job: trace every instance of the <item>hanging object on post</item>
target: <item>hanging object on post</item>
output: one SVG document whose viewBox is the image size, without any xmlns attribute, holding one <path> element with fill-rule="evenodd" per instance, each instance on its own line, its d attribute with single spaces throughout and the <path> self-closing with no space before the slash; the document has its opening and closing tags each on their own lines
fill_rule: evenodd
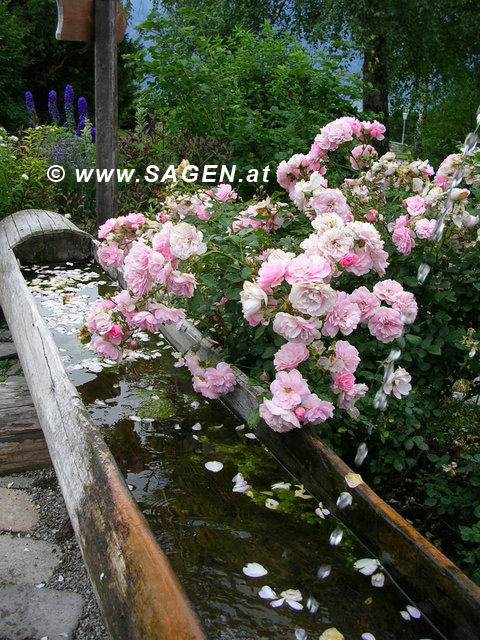
<svg viewBox="0 0 480 640">
<path fill-rule="evenodd" d="M 58 21 L 56 32 L 56 39 L 70 41 L 94 41 L 94 0 L 57 0 Z M 116 42 L 121 42 L 124 37 L 127 25 L 127 20 L 125 12 L 120 1 L 117 5 L 116 38 Z"/>
</svg>

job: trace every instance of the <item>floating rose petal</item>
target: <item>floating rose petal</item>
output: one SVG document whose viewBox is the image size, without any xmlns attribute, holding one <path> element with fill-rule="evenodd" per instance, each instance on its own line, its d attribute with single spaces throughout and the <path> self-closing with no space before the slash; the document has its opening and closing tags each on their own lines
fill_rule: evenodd
<svg viewBox="0 0 480 640">
<path fill-rule="evenodd" d="M 258 593 L 259 597 L 263 599 L 267 599 L 271 600 L 276 598 L 278 596 L 277 595 L 268 585 L 264 585 L 260 590 Z"/>
<path fill-rule="evenodd" d="M 192 437 L 194 439 L 197 441 L 199 441 L 199 437 L 195 434 L 193 434 Z"/>
<path fill-rule="evenodd" d="M 138 416 L 133 416 L 128 416 L 128 418 L 132 421 L 137 422 L 141 422 L 142 420 L 142 418 Z"/>
<path fill-rule="evenodd" d="M 329 540 L 329 544 L 333 546 L 335 546 L 339 545 L 342 540 L 343 536 L 343 532 L 340 528 L 336 528 L 331 534 Z"/>
<path fill-rule="evenodd" d="M 354 569 L 367 576 L 371 575 L 375 572 L 379 565 L 379 560 L 375 559 L 364 558 L 359 560 L 354 563 Z"/>
<path fill-rule="evenodd" d="M 274 484 L 270 487 L 273 489 L 290 489 L 291 485 L 290 483 L 280 482 Z"/>
<path fill-rule="evenodd" d="M 200 405 L 200 403 L 199 402 L 195 400 L 196 401 L 191 402 L 190 405 L 193 409 L 197 409 Z"/>
<path fill-rule="evenodd" d="M 406 609 L 412 618 L 418 619 L 421 617 L 421 613 L 417 608 L 410 605 L 407 605 Z"/>
<path fill-rule="evenodd" d="M 324 631 L 319 638 L 319 640 L 344 640 L 344 636 L 335 628 L 329 628 Z"/>
<path fill-rule="evenodd" d="M 324 517 L 330 514 L 330 512 L 328 509 L 324 508 L 322 503 L 320 502 L 318 507 L 319 508 L 315 509 L 315 514 L 319 516 L 322 519 L 326 518 Z"/>
<path fill-rule="evenodd" d="M 377 587 L 383 587 L 385 582 L 385 578 L 383 573 L 377 573 L 373 575 L 372 574 L 371 581 L 372 586 Z"/>
<path fill-rule="evenodd" d="M 350 488 L 354 488 L 358 486 L 363 483 L 363 481 L 362 477 L 358 474 L 350 472 L 351 473 L 346 474 L 345 479 L 345 480 L 347 484 Z"/>
<path fill-rule="evenodd" d="M 361 635 L 361 640 L 376 640 L 375 636 L 373 634 L 369 633 L 365 633 Z"/>
<path fill-rule="evenodd" d="M 306 603 L 307 610 L 311 613 L 314 614 L 318 611 L 319 605 L 319 603 L 314 596 L 309 596 Z"/>
<path fill-rule="evenodd" d="M 241 424 L 236 427 L 235 428 L 236 431 L 240 431 L 244 429 L 245 429 L 245 424 Z"/>
<path fill-rule="evenodd" d="M 36 585 L 37 590 L 38 589 L 41 589 L 45 587 L 45 583 L 40 583 Z"/>
<path fill-rule="evenodd" d="M 303 605 L 299 602 L 303 599 L 300 590 L 289 589 L 280 593 L 280 599 L 270 602 L 270 606 L 277 608 L 281 606 L 285 603 L 293 609 L 298 610 L 303 610 Z"/>
<path fill-rule="evenodd" d="M 350 493 L 346 492 L 341 492 L 337 500 L 336 505 L 338 509 L 343 509 L 351 505 L 352 503 L 352 496 Z"/>
<path fill-rule="evenodd" d="M 201 424 L 197 422 L 192 426 L 192 430 L 197 431 L 203 430 Z"/>
<path fill-rule="evenodd" d="M 368 449 L 366 443 L 361 443 L 358 448 L 356 454 L 355 461 L 355 465 L 360 466 L 364 461 L 368 454 Z"/>
<path fill-rule="evenodd" d="M 260 564 L 255 562 L 253 563 L 248 563 L 242 570 L 244 574 L 248 577 L 256 578 L 257 577 L 261 577 L 267 574 L 269 572 Z"/>
<path fill-rule="evenodd" d="M 175 424 L 174 427 L 175 430 L 180 430 L 181 428 L 182 427 L 178 424 Z"/>
<path fill-rule="evenodd" d="M 246 433 L 245 432 L 245 437 L 249 439 L 256 439 L 256 435 L 254 433 L 250 432 Z"/>
<path fill-rule="evenodd" d="M 94 402 L 94 404 L 98 406 L 105 407 L 107 406 L 105 402 L 103 400 L 97 399 Z"/>
<path fill-rule="evenodd" d="M 252 486 L 248 485 L 245 479 L 241 473 L 237 473 L 232 480 L 235 484 L 232 490 L 234 492 L 238 492 L 243 493 L 249 490 Z"/>
<path fill-rule="evenodd" d="M 317 573 L 317 577 L 320 579 L 325 579 L 330 575 L 331 571 L 331 565 L 321 565 L 318 570 Z"/>
<path fill-rule="evenodd" d="M 267 498 L 265 502 L 265 506 L 270 509 L 277 509 L 279 505 L 279 503 L 278 501 L 271 498 Z"/>
<path fill-rule="evenodd" d="M 407 611 L 400 611 L 400 614 L 404 620 L 409 621 L 412 619 Z"/>
<path fill-rule="evenodd" d="M 222 470 L 223 469 L 223 465 L 221 462 L 217 461 L 211 461 L 204 464 L 205 468 L 210 471 L 214 472 L 218 472 Z"/>
<path fill-rule="evenodd" d="M 308 636 L 306 631 L 302 628 L 296 628 L 295 631 L 295 640 L 307 640 Z"/>
</svg>

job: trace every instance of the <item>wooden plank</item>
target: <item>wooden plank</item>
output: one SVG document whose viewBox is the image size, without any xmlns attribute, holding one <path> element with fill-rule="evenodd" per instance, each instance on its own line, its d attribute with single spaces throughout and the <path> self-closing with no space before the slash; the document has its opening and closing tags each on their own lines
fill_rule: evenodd
<svg viewBox="0 0 480 640">
<path fill-rule="evenodd" d="M 0 474 L 43 468 L 51 464 L 49 453 L 26 382 L 6 382 L 0 384 Z"/>
<path fill-rule="evenodd" d="M 117 47 L 115 39 L 115 30 L 117 5 L 116 0 L 96 0 L 95 5 L 95 99 L 96 153 L 96 170 L 115 171 L 110 181 L 96 181 L 96 208 L 97 228 L 108 219 L 117 215 L 117 182 L 115 172 L 117 165 L 117 137 L 118 115 L 117 82 Z"/>
<path fill-rule="evenodd" d="M 2 232 L 3 220 L 0 224 L 0 302 L 11 331 L 25 375 L 79 545 L 110 636 L 116 640 L 205 640 L 205 635 L 168 561 L 135 503 L 114 460 L 91 420 L 78 393 L 66 375 L 60 354 L 18 267 L 17 262 Z"/>
<path fill-rule="evenodd" d="M 453 563 L 429 542 L 412 526 L 364 483 L 353 490 L 346 487 L 345 476 L 352 471 L 338 456 L 321 441 L 311 428 L 307 427 L 282 434 L 276 433 L 261 421 L 254 431 L 258 438 L 287 470 L 342 521 L 381 562 L 392 577 L 420 607 L 433 624 L 452 640 L 463 640 L 476 637 L 480 621 L 480 589 Z M 195 345 L 201 345 L 197 352 L 200 358 L 218 362 L 219 358 L 210 340 L 206 338 L 188 321 L 184 321 L 179 329 L 170 325 L 161 326 L 160 331 L 175 349 L 183 353 Z M 266 394 L 262 388 L 250 385 L 247 376 L 233 366 L 238 383 L 234 392 L 222 397 L 224 404 L 240 416 L 243 421 L 247 421 L 253 410 L 258 408 L 257 396 Z M 335 508 L 339 493 L 348 490 L 353 496 L 353 506 L 340 511 Z M 120 269 L 108 268 L 107 272 L 125 288 L 127 288 Z"/>
</svg>

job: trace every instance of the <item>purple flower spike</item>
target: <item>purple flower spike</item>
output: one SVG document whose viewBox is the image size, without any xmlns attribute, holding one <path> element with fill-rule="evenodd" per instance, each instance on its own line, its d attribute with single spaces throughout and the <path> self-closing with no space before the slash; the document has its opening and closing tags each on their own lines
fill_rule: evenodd
<svg viewBox="0 0 480 640">
<path fill-rule="evenodd" d="M 56 91 L 53 90 L 49 92 L 48 101 L 48 111 L 53 121 L 57 123 L 60 121 L 60 115 L 57 104 L 57 96 Z"/>
<path fill-rule="evenodd" d="M 65 87 L 64 98 L 64 104 L 66 119 L 66 125 L 74 126 L 75 122 L 74 121 L 74 93 L 73 88 L 70 84 Z"/>
<path fill-rule="evenodd" d="M 37 115 L 33 95 L 29 90 L 25 94 L 25 102 L 27 113 L 30 119 L 29 126 L 32 127 L 36 125 L 37 119 Z"/>
</svg>

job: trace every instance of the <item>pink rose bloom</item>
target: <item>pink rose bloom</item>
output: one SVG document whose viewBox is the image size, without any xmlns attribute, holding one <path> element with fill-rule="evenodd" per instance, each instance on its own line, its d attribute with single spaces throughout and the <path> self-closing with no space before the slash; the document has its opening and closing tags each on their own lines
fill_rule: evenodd
<svg viewBox="0 0 480 640">
<path fill-rule="evenodd" d="M 145 223 L 146 219 L 144 215 L 140 213 L 129 213 L 124 219 L 123 223 L 126 228 L 133 229 L 138 229 Z"/>
<path fill-rule="evenodd" d="M 342 143 L 353 140 L 353 135 L 358 135 L 360 122 L 357 119 L 349 117 L 342 117 L 331 122 L 324 126 L 316 137 L 315 139 L 315 143 L 319 148 L 327 151 L 337 149 Z"/>
<path fill-rule="evenodd" d="M 386 302 L 391 305 L 394 301 L 396 296 L 404 291 L 402 285 L 396 281 L 391 279 L 389 279 L 379 282 L 374 285 L 373 290 L 374 294 L 381 300 Z"/>
<path fill-rule="evenodd" d="M 322 400 L 314 393 L 308 395 L 303 402 L 303 406 L 306 410 L 303 419 L 306 422 L 314 425 L 325 421 L 333 416 L 334 410 L 334 406 L 331 402 Z"/>
<path fill-rule="evenodd" d="M 402 323 L 409 324 L 413 323 L 418 313 L 418 306 L 416 302 L 415 297 L 411 292 L 403 291 L 394 296 L 392 307 L 400 312 Z"/>
<path fill-rule="evenodd" d="M 399 252 L 404 255 L 408 255 L 412 252 L 410 251 L 415 247 L 414 232 L 407 227 L 403 226 L 398 226 L 396 225 L 392 235 L 392 240 Z"/>
<path fill-rule="evenodd" d="M 372 121 L 374 122 L 364 121 L 362 123 L 362 128 L 364 133 L 369 135 L 377 140 L 384 140 L 384 134 L 386 130 L 385 126 L 376 120 Z"/>
<path fill-rule="evenodd" d="M 244 228 L 252 227 L 255 230 L 261 227 L 264 222 L 260 219 L 256 220 L 249 217 L 242 217 L 234 219 L 232 226 L 232 231 L 236 232 Z"/>
<path fill-rule="evenodd" d="M 274 365 L 276 370 L 295 369 L 298 365 L 309 357 L 309 352 L 305 345 L 301 343 L 287 342 L 277 352 L 274 357 Z"/>
<path fill-rule="evenodd" d="M 302 313 L 313 316 L 322 316 L 329 312 L 334 307 L 336 299 L 336 292 L 327 284 L 319 282 L 296 282 L 292 287 L 288 298 L 293 307 Z"/>
<path fill-rule="evenodd" d="M 220 184 L 212 195 L 218 200 L 224 202 L 236 200 L 239 195 L 235 192 L 230 184 Z"/>
<path fill-rule="evenodd" d="M 341 391 L 338 396 L 337 403 L 338 407 L 345 409 L 352 418 L 356 419 L 359 417 L 360 413 L 356 407 L 354 406 L 357 401 L 365 395 L 368 390 L 367 385 L 362 383 L 355 383 L 350 391 Z"/>
<path fill-rule="evenodd" d="M 354 265 L 359 262 L 360 259 L 359 256 L 354 253 L 347 253 L 339 262 L 344 268 L 348 268 Z"/>
<path fill-rule="evenodd" d="M 415 231 L 418 238 L 423 239 L 430 239 L 432 238 L 436 223 L 436 220 L 432 219 L 423 218 L 415 222 Z"/>
<path fill-rule="evenodd" d="M 289 264 L 288 260 L 278 259 L 280 260 L 267 261 L 262 264 L 259 270 L 257 280 L 256 282 L 261 289 L 267 292 L 271 292 L 272 289 L 278 286 L 283 282 L 287 268 Z"/>
<path fill-rule="evenodd" d="M 323 325 L 322 334 L 332 337 L 336 336 L 339 330 L 345 335 L 351 334 L 357 327 L 360 321 L 361 314 L 358 305 L 352 301 L 350 297 L 347 293 L 340 291 L 337 295 L 335 304 L 332 310 L 327 316 Z"/>
<path fill-rule="evenodd" d="M 185 363 L 190 372 L 193 376 L 203 376 L 204 370 L 199 364 L 199 360 L 197 355 L 189 350 L 184 357 Z"/>
<path fill-rule="evenodd" d="M 338 340 L 335 345 L 335 357 L 330 368 L 332 373 L 339 373 L 348 372 L 353 374 L 360 363 L 359 351 L 352 345 L 348 341 Z"/>
<path fill-rule="evenodd" d="M 186 316 L 184 311 L 180 309 L 171 308 L 164 305 L 160 303 L 150 303 L 148 306 L 148 310 L 153 314 L 158 322 L 166 324 L 174 324 L 178 325 L 184 320 Z"/>
<path fill-rule="evenodd" d="M 408 212 L 411 216 L 415 216 L 424 214 L 426 210 L 426 203 L 423 197 L 416 195 L 403 200 L 402 204 L 406 207 Z"/>
<path fill-rule="evenodd" d="M 327 213 L 335 213 L 345 222 L 349 222 L 353 220 L 353 216 L 351 210 L 343 193 L 338 189 L 330 189 L 326 188 L 317 195 L 315 195 L 310 199 L 309 204 L 315 211 L 318 216 Z"/>
<path fill-rule="evenodd" d="M 384 245 L 379 232 L 371 223 L 359 221 L 354 221 L 347 225 L 348 230 L 357 241 L 363 241 L 368 248 L 375 249 L 382 249 Z"/>
<path fill-rule="evenodd" d="M 194 275 L 174 270 L 169 275 L 166 282 L 169 291 L 177 295 L 189 298 L 193 296 L 197 282 Z"/>
<path fill-rule="evenodd" d="M 398 399 L 409 394 L 412 388 L 410 382 L 412 377 L 404 368 L 398 367 L 392 375 L 389 380 L 387 380 L 383 386 L 384 392 L 389 396 L 391 392 Z"/>
<path fill-rule="evenodd" d="M 268 298 L 265 292 L 255 283 L 248 281 L 243 282 L 243 289 L 240 294 L 240 299 L 244 316 L 248 323 L 252 326 L 256 326 L 265 321 L 265 312 L 268 302 Z"/>
<path fill-rule="evenodd" d="M 105 239 L 111 233 L 113 233 L 118 230 L 120 225 L 123 220 L 123 216 L 122 218 L 110 218 L 103 224 L 99 227 L 98 232 L 98 237 L 101 239 Z"/>
<path fill-rule="evenodd" d="M 354 245 L 354 238 L 347 234 L 345 229 L 333 228 L 324 232 L 320 235 L 314 234 L 314 243 L 313 247 L 308 243 L 309 237 L 301 243 L 300 247 L 305 249 L 306 253 L 318 253 L 329 260 L 336 262 L 340 260 L 343 256 L 351 251 Z M 310 250 L 316 246 L 316 250 Z"/>
<path fill-rule="evenodd" d="M 110 314 L 104 312 L 100 312 L 92 315 L 87 319 L 86 324 L 88 330 L 92 333 L 97 333 L 101 335 L 107 334 L 112 328 L 114 323 Z"/>
<path fill-rule="evenodd" d="M 384 276 L 389 263 L 388 262 L 388 253 L 382 249 L 370 249 L 369 251 L 373 266 L 374 269 L 379 276 L 382 277 Z"/>
<path fill-rule="evenodd" d="M 97 253 L 98 259 L 102 267 L 117 267 L 122 265 L 124 260 L 124 251 L 120 249 L 117 242 L 113 241 L 105 245 L 99 246 Z"/>
<path fill-rule="evenodd" d="M 373 222 L 377 220 L 382 221 L 384 220 L 384 216 L 381 214 L 375 209 L 369 209 L 369 213 L 364 215 L 364 218 L 370 222 Z"/>
<path fill-rule="evenodd" d="M 353 169 L 357 170 L 363 167 L 368 166 L 369 162 L 373 157 L 378 156 L 378 153 L 375 148 L 370 145 L 357 145 L 351 152 L 350 162 Z"/>
<path fill-rule="evenodd" d="M 370 271 L 373 267 L 373 261 L 371 255 L 371 251 L 365 246 L 355 248 L 353 255 L 355 255 L 356 259 L 355 261 L 350 261 L 349 265 L 345 267 L 346 271 L 353 273 L 358 276 L 364 275 Z"/>
<path fill-rule="evenodd" d="M 160 232 L 156 233 L 152 239 L 152 244 L 154 251 L 158 252 L 168 259 L 172 258 L 173 256 L 170 249 L 170 234 L 174 225 L 168 220 L 163 226 Z"/>
<path fill-rule="evenodd" d="M 368 328 L 371 334 L 383 343 L 387 343 L 391 342 L 402 335 L 404 323 L 402 322 L 400 312 L 396 309 L 384 307 L 379 307 L 375 312 L 368 322 Z"/>
<path fill-rule="evenodd" d="M 303 399 L 310 393 L 307 382 L 298 370 L 294 369 L 289 372 L 283 371 L 278 372 L 274 381 L 271 383 L 270 388 L 273 396 L 272 400 L 279 407 L 289 410 L 301 404 Z"/>
<path fill-rule="evenodd" d="M 202 242 L 203 238 L 203 234 L 190 224 L 182 222 L 174 226 L 170 233 L 170 249 L 173 255 L 178 258 L 184 260 L 194 255 L 200 255 L 206 252 L 207 248 L 205 243 Z"/>
<path fill-rule="evenodd" d="M 230 366 L 226 362 L 222 362 L 213 367 L 209 367 L 199 376 L 194 376 L 194 389 L 205 397 L 212 399 L 218 399 L 221 395 L 229 393 L 233 391 L 236 385 L 236 379 Z"/>
<path fill-rule="evenodd" d="M 332 275 L 332 269 L 329 262 L 324 258 L 314 254 L 310 255 L 304 254 L 300 254 L 288 263 L 286 269 L 285 278 L 290 285 L 300 281 L 319 282 L 325 282 Z"/>
<path fill-rule="evenodd" d="M 91 340 L 88 346 L 91 350 L 95 351 L 98 355 L 102 357 L 107 358 L 113 361 L 118 362 L 122 359 L 122 351 L 110 341 L 102 336 L 94 335 Z"/>
<path fill-rule="evenodd" d="M 130 251 L 125 259 L 124 266 L 124 277 L 128 287 L 136 297 L 140 297 L 149 291 L 153 283 L 148 270 L 149 257 L 152 250 L 147 246 L 140 242 L 133 242 Z"/>
<path fill-rule="evenodd" d="M 322 324 L 316 319 L 307 320 L 301 317 L 292 315 L 284 312 L 278 312 L 274 318 L 273 327 L 274 332 L 288 340 L 294 342 L 300 342 L 306 345 L 321 337 L 318 327 Z"/>
<path fill-rule="evenodd" d="M 267 425 L 275 431 L 280 433 L 287 432 L 295 428 L 300 428 L 301 426 L 294 412 L 285 409 L 276 405 L 273 401 L 266 399 L 265 398 L 259 408 L 259 416 L 265 421 Z"/>
<path fill-rule="evenodd" d="M 165 259 L 163 255 L 155 251 L 151 251 L 148 257 L 148 275 L 150 280 L 154 283 L 161 284 L 165 284 L 166 278 L 171 268 L 169 263 L 165 264 Z"/>
<path fill-rule="evenodd" d="M 148 311 L 139 311 L 129 315 L 128 320 L 130 327 L 140 328 L 152 332 L 158 332 L 158 321 L 153 314 Z"/>
<path fill-rule="evenodd" d="M 135 310 L 136 298 L 132 297 L 130 293 L 126 290 L 124 290 L 112 297 L 112 301 L 116 304 L 118 310 L 123 313 L 126 312 L 131 312 Z"/>
<path fill-rule="evenodd" d="M 360 322 L 367 322 L 372 316 L 376 310 L 380 307 L 380 303 L 377 297 L 364 286 L 362 286 L 353 291 L 350 295 L 350 300 L 355 303 L 359 307 L 361 315 Z"/>
<path fill-rule="evenodd" d="M 111 339 L 115 339 L 123 337 L 123 331 L 120 325 L 116 324 L 114 324 L 108 333 L 108 334 Z"/>
<path fill-rule="evenodd" d="M 345 371 L 345 372 L 333 375 L 333 383 L 332 388 L 335 392 L 346 391 L 350 391 L 353 389 L 355 382 L 355 376 L 351 372 Z"/>
</svg>

